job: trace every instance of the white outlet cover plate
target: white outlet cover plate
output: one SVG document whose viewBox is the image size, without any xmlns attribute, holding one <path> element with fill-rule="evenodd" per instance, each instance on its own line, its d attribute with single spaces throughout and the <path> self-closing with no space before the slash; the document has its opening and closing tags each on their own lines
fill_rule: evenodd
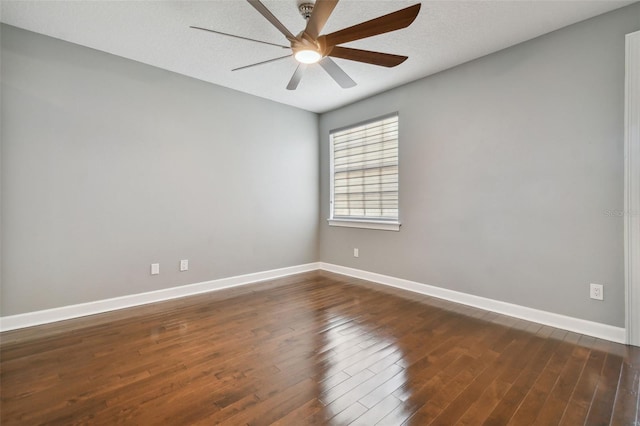
<svg viewBox="0 0 640 426">
<path fill-rule="evenodd" d="M 590 298 L 597 300 L 603 300 L 603 286 L 604 285 L 591 283 L 590 286 Z"/>
</svg>

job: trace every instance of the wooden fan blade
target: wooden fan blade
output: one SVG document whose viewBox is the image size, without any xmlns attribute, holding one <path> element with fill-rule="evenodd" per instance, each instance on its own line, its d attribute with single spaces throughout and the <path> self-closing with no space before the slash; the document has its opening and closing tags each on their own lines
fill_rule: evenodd
<svg viewBox="0 0 640 426">
<path fill-rule="evenodd" d="M 289 40 L 291 41 L 295 39 L 295 37 L 264 5 L 258 0 L 247 0 L 251 5 L 273 25 Z"/>
<path fill-rule="evenodd" d="M 349 48 L 338 46 L 334 46 L 329 53 L 328 56 L 355 61 L 386 67 L 394 67 L 405 61 L 409 57 L 397 55 L 371 51 Z"/>
<path fill-rule="evenodd" d="M 272 62 L 291 57 L 293 55 L 290 55 L 292 54 L 284 56 L 275 58 L 260 62 L 232 69 L 232 71 L 236 71 L 256 66 Z"/>
<path fill-rule="evenodd" d="M 318 37 L 318 41 L 321 45 L 329 47 L 385 33 L 401 29 L 410 25 L 416 18 L 421 7 L 420 3 L 407 8 L 349 27 L 330 34 Z"/>
<path fill-rule="evenodd" d="M 327 73 L 343 88 L 350 88 L 356 86 L 356 84 L 333 60 L 328 57 L 324 57 L 321 61 L 318 62 Z"/>
<path fill-rule="evenodd" d="M 288 90 L 295 90 L 297 87 L 302 77 L 303 73 L 306 68 L 306 64 L 299 64 L 289 82 L 286 88 Z"/>
<path fill-rule="evenodd" d="M 190 28 L 201 30 L 217 34 L 223 35 L 240 39 L 270 45 L 288 49 L 292 48 L 291 47 L 259 40 L 249 38 L 241 36 L 226 33 L 205 28 L 201 27 L 194 26 L 190 26 Z"/>
<path fill-rule="evenodd" d="M 304 32 L 314 40 L 318 37 L 320 32 L 325 25 L 331 14 L 338 2 L 338 0 L 316 0 L 313 10 Z"/>
</svg>

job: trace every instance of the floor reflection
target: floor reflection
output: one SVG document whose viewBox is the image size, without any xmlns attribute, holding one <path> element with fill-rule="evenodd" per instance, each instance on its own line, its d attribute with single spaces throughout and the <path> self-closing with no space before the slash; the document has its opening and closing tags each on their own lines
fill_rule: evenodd
<svg viewBox="0 0 640 426">
<path fill-rule="evenodd" d="M 323 328 L 318 334 L 317 367 L 321 367 L 318 378 L 320 387 L 319 400 L 323 405 L 323 410 L 326 423 L 335 425 L 352 424 L 370 425 L 381 421 L 380 414 L 385 414 L 382 424 L 399 424 L 411 414 L 405 407 L 404 401 L 409 394 L 405 386 L 408 380 L 405 367 L 403 366 L 404 352 L 395 333 L 394 323 L 372 323 L 371 319 L 377 315 L 374 311 L 363 315 L 361 300 L 356 298 L 320 313 Z M 367 412 L 375 406 L 377 410 L 367 417 Z"/>
</svg>

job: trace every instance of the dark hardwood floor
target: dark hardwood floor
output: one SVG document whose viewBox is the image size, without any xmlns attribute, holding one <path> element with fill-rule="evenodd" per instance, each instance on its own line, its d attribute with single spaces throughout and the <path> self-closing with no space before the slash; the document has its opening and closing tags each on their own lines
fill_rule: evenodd
<svg viewBox="0 0 640 426">
<path fill-rule="evenodd" d="M 530 425 L 639 425 L 640 350 L 419 295 L 324 272 L 314 272 L 269 282 L 27 329 L 2 333 L 0 349 L 1 425 L 71 424 L 256 425 L 376 425 Z"/>
</svg>

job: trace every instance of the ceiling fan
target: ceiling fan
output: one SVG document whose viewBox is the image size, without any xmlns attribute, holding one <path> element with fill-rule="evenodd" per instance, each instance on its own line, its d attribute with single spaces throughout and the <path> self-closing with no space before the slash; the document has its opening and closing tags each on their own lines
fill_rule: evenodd
<svg viewBox="0 0 640 426">
<path fill-rule="evenodd" d="M 338 0 L 298 0 L 298 9 L 307 22 L 306 28 L 295 37 L 269 10 L 260 0 L 246 0 L 251 5 L 286 37 L 290 44 L 289 46 L 263 41 L 195 26 L 191 28 L 292 50 L 291 54 L 233 69 L 235 71 L 288 58 L 292 56 L 298 61 L 298 65 L 287 86 L 288 91 L 296 89 L 307 66 L 311 64 L 317 63 L 343 88 L 355 87 L 356 83 L 330 58 L 338 58 L 387 67 L 395 67 L 409 58 L 405 56 L 344 47 L 339 45 L 408 27 L 415 20 L 421 7 L 419 3 L 386 15 L 325 35 L 319 35 L 337 4 Z"/>
</svg>

